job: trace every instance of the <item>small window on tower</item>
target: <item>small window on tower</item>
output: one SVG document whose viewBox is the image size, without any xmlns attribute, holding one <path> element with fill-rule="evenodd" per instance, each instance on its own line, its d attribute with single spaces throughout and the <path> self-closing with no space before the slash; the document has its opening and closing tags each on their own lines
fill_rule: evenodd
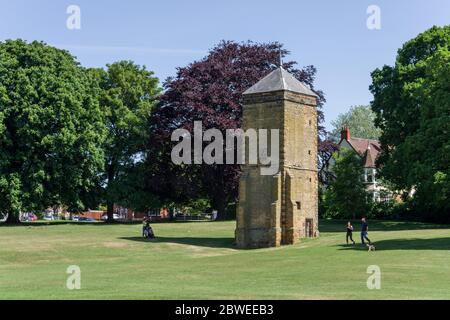
<svg viewBox="0 0 450 320">
<path fill-rule="evenodd" d="M 296 202 L 297 208 L 299 210 L 301 210 L 301 202 L 299 201 Z"/>
<path fill-rule="evenodd" d="M 312 120 L 309 120 L 309 125 L 312 126 Z"/>
<path fill-rule="evenodd" d="M 309 155 L 311 155 L 311 150 L 308 151 Z"/>
</svg>

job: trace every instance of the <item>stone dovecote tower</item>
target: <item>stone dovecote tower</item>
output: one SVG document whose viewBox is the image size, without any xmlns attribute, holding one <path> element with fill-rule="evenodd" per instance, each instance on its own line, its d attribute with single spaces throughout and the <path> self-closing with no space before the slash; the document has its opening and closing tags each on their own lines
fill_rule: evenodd
<svg viewBox="0 0 450 320">
<path fill-rule="evenodd" d="M 272 176 L 261 175 L 260 165 L 243 165 L 243 174 L 240 181 L 239 200 L 237 211 L 236 243 L 239 248 L 260 248 L 294 244 L 304 237 L 314 237 L 318 235 L 318 191 L 317 150 L 318 135 L 317 122 L 317 95 L 280 66 L 244 93 L 243 124 L 243 129 L 279 129 L 280 144 L 279 173 Z"/>
</svg>

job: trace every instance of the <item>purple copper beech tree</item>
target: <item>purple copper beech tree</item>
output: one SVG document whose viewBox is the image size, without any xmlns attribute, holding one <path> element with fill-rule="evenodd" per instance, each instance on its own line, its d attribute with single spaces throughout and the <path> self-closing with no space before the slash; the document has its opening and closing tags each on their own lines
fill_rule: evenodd
<svg viewBox="0 0 450 320">
<path fill-rule="evenodd" d="M 194 121 L 202 121 L 204 130 L 215 128 L 221 130 L 241 128 L 243 92 L 269 73 L 279 65 L 280 57 L 285 57 L 289 52 L 278 42 L 257 44 L 252 42 L 238 43 L 231 41 L 223 41 L 211 50 L 205 58 L 178 69 L 176 76 L 167 79 L 164 86 L 165 90 L 156 109 L 153 114 L 150 125 L 152 133 L 146 165 L 146 169 L 150 178 L 145 182 L 148 191 L 159 196 L 163 202 L 172 201 L 178 203 L 194 197 L 204 197 L 209 199 L 213 208 L 218 210 L 220 218 L 225 218 L 226 206 L 237 199 L 238 183 L 241 170 L 239 165 L 196 165 L 176 166 L 170 162 L 170 151 L 174 144 L 171 140 L 171 135 L 174 130 L 182 128 L 192 132 Z M 324 117 L 322 107 L 325 101 L 324 94 L 313 86 L 317 69 L 313 66 L 298 68 L 295 61 L 283 62 L 283 67 L 298 79 L 311 87 L 318 95 L 319 145 L 320 163 L 330 156 L 335 147 L 333 143 L 322 140 L 326 135 L 323 125 Z"/>
</svg>

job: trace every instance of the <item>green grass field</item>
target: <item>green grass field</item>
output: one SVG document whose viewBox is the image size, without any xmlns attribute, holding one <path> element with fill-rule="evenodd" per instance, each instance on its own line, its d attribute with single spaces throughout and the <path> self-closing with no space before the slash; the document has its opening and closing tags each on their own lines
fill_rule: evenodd
<svg viewBox="0 0 450 320">
<path fill-rule="evenodd" d="M 345 223 L 324 221 L 321 224 L 321 237 L 317 239 L 308 239 L 297 245 L 271 249 L 251 250 L 238 250 L 233 247 L 234 222 L 154 224 L 158 239 L 154 241 L 145 241 L 140 238 L 141 225 L 85 225 L 67 224 L 0 227 L 0 299 L 450 299 L 450 228 L 416 223 L 384 222 L 370 222 L 370 237 L 376 243 L 377 252 L 368 252 L 359 246 L 343 246 Z M 81 269 L 81 290 L 66 290 L 66 270 L 69 265 L 78 265 Z M 382 271 L 381 290 L 369 290 L 365 284 L 369 276 L 366 272 L 369 265 L 378 265 Z"/>
</svg>

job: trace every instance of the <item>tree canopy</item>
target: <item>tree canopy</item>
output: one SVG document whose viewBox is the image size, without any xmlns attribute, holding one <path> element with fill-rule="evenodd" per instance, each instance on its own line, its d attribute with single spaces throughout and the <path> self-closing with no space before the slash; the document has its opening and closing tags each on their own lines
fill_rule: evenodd
<svg viewBox="0 0 450 320">
<path fill-rule="evenodd" d="M 395 67 L 385 66 L 372 72 L 373 83 L 370 89 L 374 95 L 372 108 L 376 114 L 376 124 L 383 130 L 380 139 L 382 146 L 382 154 L 380 158 L 381 174 L 390 181 L 400 190 L 415 190 L 414 206 L 422 215 L 431 219 L 450 221 L 450 204 L 448 203 L 450 186 L 450 61 L 450 26 L 444 27 L 433 27 L 405 44 L 398 52 Z"/>
<path fill-rule="evenodd" d="M 108 220 L 113 221 L 113 205 L 118 204 L 130 207 L 137 207 L 140 200 L 134 197 L 140 189 L 138 184 L 143 183 L 136 171 L 140 169 L 140 163 L 145 157 L 145 146 L 150 138 L 148 129 L 150 116 L 161 90 L 158 85 L 159 80 L 155 77 L 153 72 L 149 71 L 144 67 L 139 66 L 130 61 L 120 61 L 107 66 L 106 71 L 102 69 L 94 70 L 101 88 L 100 99 L 100 105 L 105 117 L 105 122 L 107 134 L 104 146 L 105 156 L 105 170 L 103 176 L 105 188 L 104 193 L 107 205 Z"/>
<path fill-rule="evenodd" d="M 358 105 L 360 106 L 352 106 L 349 111 L 345 113 L 339 114 L 336 120 L 331 123 L 333 128 L 330 135 L 335 142 L 339 142 L 341 135 L 341 131 L 343 127 L 349 127 L 352 136 L 360 138 L 371 139 L 378 140 L 381 133 L 379 128 L 375 127 L 375 113 L 371 110 L 370 106 Z"/>
<path fill-rule="evenodd" d="M 63 204 L 74 210 L 84 208 L 84 198 L 91 188 L 95 186 L 98 175 L 103 166 L 104 155 L 102 146 L 105 135 L 103 116 L 97 100 L 99 89 L 93 78 L 68 52 L 54 48 L 40 42 L 29 43 L 20 40 L 0 42 L 0 207 L 0 211 L 8 213 L 8 222 L 17 222 L 20 213 L 29 210 L 41 210 L 50 206 Z"/>
<path fill-rule="evenodd" d="M 353 150 L 347 149 L 342 149 L 333 155 L 334 165 L 332 169 L 334 178 L 332 179 L 330 184 L 323 194 L 325 211 L 323 215 L 327 218 L 353 218 L 365 216 L 370 212 L 370 201 L 362 178 L 364 173 L 363 163 L 360 157 Z"/>
</svg>

